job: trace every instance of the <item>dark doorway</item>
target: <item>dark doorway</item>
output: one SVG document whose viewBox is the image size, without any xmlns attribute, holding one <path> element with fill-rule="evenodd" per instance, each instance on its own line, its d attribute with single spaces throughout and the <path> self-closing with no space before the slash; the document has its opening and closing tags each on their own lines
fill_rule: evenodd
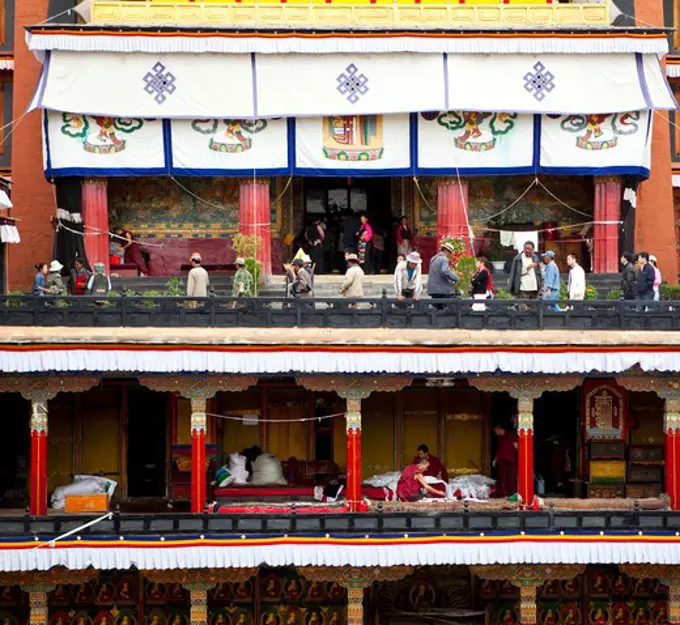
<svg viewBox="0 0 680 625">
<path fill-rule="evenodd" d="M 143 387 L 129 387 L 127 395 L 127 497 L 166 497 L 167 457 L 168 453 L 167 436 L 167 417 L 169 405 L 167 394 L 155 392 Z"/>
<path fill-rule="evenodd" d="M 325 224 L 326 234 L 323 246 L 323 270 L 317 273 L 345 272 L 344 251 L 355 242 L 354 234 L 360 225 L 359 216 L 365 213 L 368 217 L 375 234 L 384 240 L 383 248 L 373 255 L 371 273 L 378 273 L 389 269 L 396 254 L 396 246 L 393 234 L 396 224 L 392 216 L 391 197 L 391 178 L 307 178 L 304 182 L 304 229 L 296 241 L 297 247 L 305 247 L 305 229 L 317 219 L 321 219 Z"/>
<path fill-rule="evenodd" d="M 28 472 L 30 441 L 30 430 L 29 426 L 30 410 L 30 403 L 18 393 L 7 393 L 2 395 L 3 417 L 3 435 L 0 439 L 0 508 L 22 508 L 28 503 Z"/>
</svg>

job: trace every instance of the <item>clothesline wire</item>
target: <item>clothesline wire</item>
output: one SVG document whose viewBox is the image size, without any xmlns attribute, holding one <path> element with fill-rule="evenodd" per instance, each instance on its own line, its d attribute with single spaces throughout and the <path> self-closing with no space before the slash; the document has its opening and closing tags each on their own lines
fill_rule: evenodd
<svg viewBox="0 0 680 625">
<path fill-rule="evenodd" d="M 335 414 L 319 416 L 290 419 L 264 419 L 256 418 L 256 423 L 265 423 L 269 424 L 284 423 L 296 423 L 318 421 L 327 420 L 346 416 L 346 412 L 335 413 Z M 208 412 L 204 412 L 205 415 L 231 421 L 246 422 L 255 422 L 255 419 L 243 416 L 217 414 Z"/>
<path fill-rule="evenodd" d="M 93 235 L 96 236 L 104 235 L 127 241 L 126 238 L 111 232 L 104 231 L 92 226 L 88 226 L 84 225 L 83 227 L 93 231 Z M 57 218 L 57 229 L 63 229 L 70 233 L 85 237 L 85 233 L 78 230 L 73 229 L 66 225 L 62 219 Z M 161 248 L 166 246 L 163 244 L 149 243 L 145 242 L 143 247 L 156 247 Z"/>
</svg>

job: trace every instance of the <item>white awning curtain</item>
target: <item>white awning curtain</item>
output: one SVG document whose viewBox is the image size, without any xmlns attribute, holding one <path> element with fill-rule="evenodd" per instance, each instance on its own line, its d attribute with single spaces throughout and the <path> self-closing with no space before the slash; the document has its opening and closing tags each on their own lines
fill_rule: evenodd
<svg viewBox="0 0 680 625">
<path fill-rule="evenodd" d="M 680 564 L 680 539 L 676 535 L 651 537 L 637 535 L 613 537 L 591 536 L 529 536 L 507 535 L 491 537 L 478 536 L 422 537 L 405 535 L 388 539 L 358 536 L 341 539 L 327 538 L 291 538 L 279 537 L 266 539 L 232 537 L 227 539 L 205 537 L 188 540 L 158 539 L 137 540 L 117 538 L 99 543 L 87 540 L 58 542 L 53 546 L 41 546 L 38 542 L 0 548 L 0 571 L 47 570 L 58 565 L 73 569 L 127 569 L 134 566 L 140 569 L 244 568 L 262 566 L 390 566 L 524 564 Z"/>
<path fill-rule="evenodd" d="M 54 50 L 47 56 L 33 106 L 81 114 L 142 118 L 191 119 L 255 118 L 385 114 L 449 110 L 561 114 L 611 113 L 657 109 L 673 109 L 677 106 L 657 57 L 638 53 L 609 55 L 509 54 L 491 56 L 476 54 L 329 54 L 325 55 L 199 54 L 83 53 Z"/>
<path fill-rule="evenodd" d="M 0 346 L 0 371 L 6 373 L 85 372 L 108 373 L 202 373 L 268 375 L 322 374 L 383 374 L 448 375 L 502 372 L 512 374 L 557 374 L 598 372 L 604 374 L 622 373 L 636 367 L 648 372 L 680 372 L 680 349 L 659 347 L 651 349 L 619 348 L 550 348 L 530 347 L 519 349 L 498 346 L 492 350 L 470 348 L 456 349 L 401 348 L 397 349 L 357 345 L 343 349 L 318 347 L 300 348 L 292 346 L 259 347 L 215 346 L 205 348 L 189 346 L 81 346 L 77 345 L 12 346 Z"/>
</svg>

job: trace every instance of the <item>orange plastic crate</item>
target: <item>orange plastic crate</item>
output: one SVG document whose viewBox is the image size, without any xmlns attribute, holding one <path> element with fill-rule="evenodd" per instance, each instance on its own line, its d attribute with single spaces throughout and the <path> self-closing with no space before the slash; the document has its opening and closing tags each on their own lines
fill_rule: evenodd
<svg viewBox="0 0 680 625">
<path fill-rule="evenodd" d="M 107 494 L 93 494 L 91 495 L 67 495 L 65 499 L 65 512 L 70 513 L 95 512 L 109 512 L 109 502 Z"/>
</svg>

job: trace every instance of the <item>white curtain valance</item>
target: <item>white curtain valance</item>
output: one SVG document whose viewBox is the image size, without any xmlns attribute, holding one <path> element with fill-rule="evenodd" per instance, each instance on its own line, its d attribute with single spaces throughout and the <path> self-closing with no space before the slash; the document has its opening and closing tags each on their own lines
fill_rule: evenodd
<svg viewBox="0 0 680 625">
<path fill-rule="evenodd" d="M 493 55 L 459 54 L 329 54 L 325 55 L 201 54 L 123 54 L 106 52 L 89 54 L 55 50 L 47 55 L 33 106 L 82 114 L 167 119 L 313 117 L 332 115 L 392 114 L 442 110 L 486 111 L 555 114 L 611 113 L 655 109 L 675 109 L 676 103 L 656 55 L 628 54 L 595 55 L 521 54 Z"/>
<path fill-rule="evenodd" d="M 47 111 L 45 131 L 45 171 L 48 179 L 66 176 L 151 176 L 166 175 L 191 176 L 296 175 L 328 176 L 463 175 L 515 175 L 547 173 L 580 175 L 625 174 L 649 176 L 652 114 L 648 111 L 609 114 L 544 116 L 531 114 L 449 111 L 407 115 L 332 116 L 291 119 L 226 119 L 158 120 L 82 115 Z"/>
</svg>

